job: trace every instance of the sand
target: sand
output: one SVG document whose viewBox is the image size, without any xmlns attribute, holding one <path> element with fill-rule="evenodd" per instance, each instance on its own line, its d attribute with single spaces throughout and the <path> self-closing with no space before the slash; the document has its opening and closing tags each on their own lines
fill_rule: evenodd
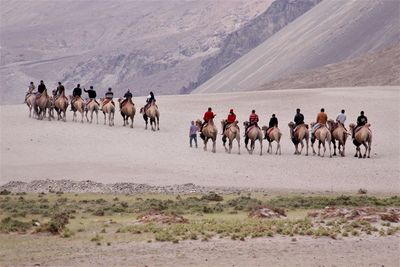
<svg viewBox="0 0 400 267">
<path fill-rule="evenodd" d="M 369 193 L 382 194 L 399 193 L 400 118 L 398 109 L 400 101 L 400 87 L 362 87 L 358 88 L 313 89 L 178 96 L 158 96 L 157 101 L 161 114 L 159 131 L 144 130 L 144 122 L 140 115 L 135 116 L 134 129 L 123 127 L 121 115 L 116 112 L 115 127 L 103 126 L 103 115 L 99 116 L 99 124 L 71 123 L 72 113 L 68 111 L 66 123 L 59 121 L 39 121 L 28 117 L 28 111 L 25 105 L 1 106 L 1 184 L 14 180 L 30 181 L 36 179 L 55 179 L 92 180 L 102 182 L 129 182 L 165 185 L 191 183 L 207 186 L 226 186 L 266 188 L 272 191 L 297 192 L 323 191 L 344 192 L 355 192 L 360 188 L 367 189 Z M 346 146 L 346 157 L 323 158 L 316 156 L 293 156 L 294 147 L 289 138 L 288 122 L 292 120 L 297 107 L 301 108 L 307 123 L 313 121 L 321 107 L 325 108 L 330 118 L 335 118 L 340 109 L 344 108 L 348 117 L 347 125 L 355 120 L 360 110 L 364 110 L 372 126 L 373 136 L 371 159 L 354 159 L 355 147 L 350 141 Z M 216 121 L 220 130 L 219 123 L 227 114 L 230 108 L 235 108 L 241 125 L 254 107 L 261 118 L 261 125 L 265 125 L 271 114 L 276 113 L 282 133 L 282 156 L 265 154 L 258 156 L 259 148 L 257 143 L 255 154 L 249 155 L 244 148 L 242 137 L 242 154 L 238 156 L 236 144 L 232 154 L 225 153 L 219 134 L 217 144 L 217 153 L 204 152 L 200 141 L 198 149 L 189 147 L 188 133 L 190 120 L 201 118 L 208 106 L 212 106 L 217 114 Z M 138 107 L 144 102 L 144 98 L 133 98 Z M 266 153 L 267 142 L 263 142 Z"/>
</svg>

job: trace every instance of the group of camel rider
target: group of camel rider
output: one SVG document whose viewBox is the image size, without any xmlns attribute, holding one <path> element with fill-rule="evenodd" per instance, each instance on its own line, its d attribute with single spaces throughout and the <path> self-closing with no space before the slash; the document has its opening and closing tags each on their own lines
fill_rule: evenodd
<svg viewBox="0 0 400 267">
<path fill-rule="evenodd" d="M 38 87 L 37 93 L 35 91 L 35 87 L 34 82 L 31 81 L 26 94 L 25 99 L 25 103 L 29 95 L 34 94 L 38 96 L 43 93 L 47 89 L 42 79 Z M 79 83 L 73 90 L 71 102 L 70 101 L 71 107 L 71 111 L 73 111 L 73 104 L 77 99 L 82 97 L 82 90 Z M 63 94 L 65 98 L 65 88 L 60 81 L 56 89 L 52 91 L 53 98 L 53 102 Z M 96 101 L 97 104 L 99 104 L 96 99 L 97 95 L 96 91 L 94 89 L 91 85 L 89 90 L 83 89 L 84 92 L 88 94 L 88 99 L 87 97 L 86 104 L 87 104 L 91 101 Z M 146 102 L 144 109 L 146 110 L 151 103 L 156 101 L 155 97 L 153 92 L 150 92 L 149 96 L 147 97 Z M 112 88 L 108 88 L 107 92 L 105 94 L 105 99 L 112 102 L 115 105 L 113 101 L 114 93 L 112 92 Z M 124 95 L 124 99 L 121 103 L 121 107 L 125 101 L 133 98 L 133 96 L 129 89 Z"/>
<path fill-rule="evenodd" d="M 316 130 L 323 126 L 327 126 L 328 117 L 323 107 L 317 115 L 316 122 L 311 130 L 311 141 L 314 142 L 315 140 L 315 134 Z M 246 125 L 244 137 L 248 138 L 247 133 L 249 128 L 253 126 L 258 127 L 259 117 L 256 113 L 253 109 L 250 115 L 248 123 Z M 291 133 L 291 137 L 293 138 L 293 133 L 297 127 L 304 124 L 304 116 L 299 108 L 298 108 L 294 117 L 294 121 L 295 125 L 293 128 L 294 129 Z M 223 135 L 228 125 L 236 122 L 236 115 L 231 108 L 223 126 L 222 136 Z M 200 133 L 209 120 L 215 118 L 216 114 L 213 112 L 211 107 L 209 107 L 203 118 L 204 121 L 200 129 Z M 274 127 L 278 127 L 278 119 L 275 114 L 272 114 L 265 135 L 264 139 L 268 138 L 267 137 L 268 130 Z M 366 116 L 364 115 L 364 111 L 361 111 L 357 119 L 357 126 L 355 129 L 365 125 L 368 121 Z M 345 128 L 344 124 L 346 120 L 345 110 L 343 108 L 336 118 L 336 123 L 340 124 Z M 354 131 L 352 134 L 354 139 Z"/>
</svg>

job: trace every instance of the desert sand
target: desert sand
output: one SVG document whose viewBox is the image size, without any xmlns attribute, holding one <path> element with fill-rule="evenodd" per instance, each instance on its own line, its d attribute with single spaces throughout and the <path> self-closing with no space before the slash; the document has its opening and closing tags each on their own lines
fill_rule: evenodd
<svg viewBox="0 0 400 267">
<path fill-rule="evenodd" d="M 358 88 L 311 89 L 200 95 L 156 96 L 161 114 L 159 131 L 144 130 L 144 122 L 140 114 L 135 115 L 134 129 L 122 127 L 122 117 L 116 112 L 115 127 L 103 126 L 103 115 L 99 115 L 99 124 L 72 123 L 72 113 L 67 113 L 67 122 L 30 119 L 26 105 L 1 106 L 1 184 L 12 180 L 57 179 L 92 180 L 102 182 L 130 182 L 163 185 L 191 183 L 207 186 L 228 186 L 265 188 L 272 191 L 299 192 L 331 191 L 336 192 L 355 192 L 361 187 L 375 194 L 398 194 L 400 190 L 399 174 L 400 122 L 399 110 L 400 96 L 400 87 L 362 87 Z M 373 136 L 371 159 L 354 159 L 355 147 L 348 138 L 345 158 L 338 157 L 330 158 L 328 150 L 323 158 L 312 155 L 311 148 L 309 157 L 293 155 L 294 147 L 289 138 L 288 122 L 292 120 L 297 107 L 301 108 L 307 123 L 313 122 L 320 108 L 324 107 L 330 118 L 335 118 L 340 109 L 344 108 L 348 117 L 346 125 L 355 120 L 360 110 L 364 110 L 372 126 Z M 254 107 L 261 118 L 261 125 L 265 125 L 271 114 L 275 113 L 279 120 L 279 126 L 283 133 L 281 156 L 266 154 L 267 142 L 264 142 L 264 154 L 260 157 L 258 143 L 254 155 L 249 155 L 242 144 L 241 155 L 237 155 L 236 144 L 231 154 L 225 153 L 219 134 L 217 144 L 217 153 L 213 154 L 210 150 L 204 153 L 201 138 L 198 149 L 189 147 L 188 133 L 190 121 L 201 118 L 208 106 L 212 106 L 217 115 L 216 120 L 220 133 L 220 121 L 225 118 L 230 108 L 235 108 L 241 126 Z M 136 107 L 142 106 L 144 98 L 135 98 Z"/>
</svg>

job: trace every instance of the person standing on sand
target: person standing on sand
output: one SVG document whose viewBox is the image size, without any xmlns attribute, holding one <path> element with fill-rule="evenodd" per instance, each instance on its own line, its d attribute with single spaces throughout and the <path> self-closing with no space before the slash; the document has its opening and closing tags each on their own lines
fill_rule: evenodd
<svg viewBox="0 0 400 267">
<path fill-rule="evenodd" d="M 198 147 L 197 144 L 197 127 L 195 125 L 194 121 L 191 121 L 191 125 L 189 130 L 190 146 L 191 148 L 192 146 L 192 142 L 194 139 L 196 149 Z"/>
</svg>

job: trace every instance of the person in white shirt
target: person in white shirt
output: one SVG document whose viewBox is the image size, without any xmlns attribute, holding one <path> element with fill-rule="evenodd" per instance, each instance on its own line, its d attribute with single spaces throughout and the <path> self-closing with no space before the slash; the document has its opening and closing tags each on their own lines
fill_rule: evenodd
<svg viewBox="0 0 400 267">
<path fill-rule="evenodd" d="M 341 113 L 338 114 L 336 120 L 336 122 L 341 123 L 344 127 L 344 124 L 346 120 L 345 109 L 344 111 L 342 108 Z"/>
</svg>

